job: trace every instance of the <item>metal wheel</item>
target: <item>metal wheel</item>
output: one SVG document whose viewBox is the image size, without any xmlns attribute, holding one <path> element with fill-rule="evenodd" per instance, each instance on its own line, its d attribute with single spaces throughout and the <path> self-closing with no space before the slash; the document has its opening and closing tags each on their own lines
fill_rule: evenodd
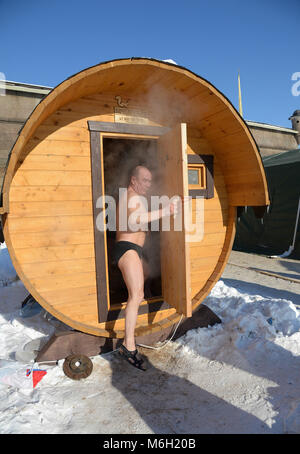
<svg viewBox="0 0 300 454">
<path fill-rule="evenodd" d="M 93 364 L 91 360 L 87 356 L 83 355 L 71 355 L 66 357 L 63 365 L 63 370 L 66 376 L 74 380 L 79 380 L 88 377 L 92 372 L 93 368 Z"/>
</svg>

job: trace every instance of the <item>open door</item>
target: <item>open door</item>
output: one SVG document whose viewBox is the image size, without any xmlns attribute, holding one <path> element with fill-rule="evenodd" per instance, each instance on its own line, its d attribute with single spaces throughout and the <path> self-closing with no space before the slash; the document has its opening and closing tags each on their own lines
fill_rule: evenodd
<svg viewBox="0 0 300 454">
<path fill-rule="evenodd" d="M 171 229 L 168 231 L 161 231 L 160 237 L 162 293 L 165 302 L 176 309 L 178 313 L 188 317 L 192 316 L 192 309 L 190 293 L 190 274 L 189 245 L 187 239 L 187 234 L 184 223 L 184 215 L 188 215 L 188 213 L 183 213 L 181 230 L 174 230 L 173 215 L 170 223 Z M 162 182 L 162 194 L 167 195 L 170 199 L 174 196 L 179 196 L 183 198 L 188 196 L 188 178 L 186 146 L 187 148 L 186 125 L 182 123 L 177 125 L 158 139 L 158 160 L 160 165 Z M 187 203 L 182 209 L 188 209 Z"/>
</svg>

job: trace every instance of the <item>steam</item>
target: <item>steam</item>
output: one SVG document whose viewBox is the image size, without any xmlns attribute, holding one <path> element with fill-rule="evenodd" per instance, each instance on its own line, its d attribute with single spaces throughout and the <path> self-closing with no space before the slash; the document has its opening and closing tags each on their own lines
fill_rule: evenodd
<svg viewBox="0 0 300 454">
<path fill-rule="evenodd" d="M 121 139 L 104 139 L 104 169 L 105 193 L 113 197 L 117 206 L 119 195 L 119 188 L 127 188 L 129 183 L 129 178 L 130 170 L 138 165 L 142 165 L 148 168 L 152 174 L 152 185 L 148 195 L 148 208 L 149 212 L 151 208 L 150 197 L 153 195 L 162 195 L 162 188 L 163 178 L 162 171 L 159 167 L 157 144 L 157 140 L 128 140 Z M 161 81 L 151 82 L 152 76 L 143 83 L 145 90 L 143 95 L 134 97 L 131 104 L 138 107 L 146 111 L 150 123 L 162 126 L 172 127 L 181 122 L 186 122 L 189 108 L 189 103 L 185 94 L 166 85 L 164 87 Z M 153 278 L 160 276 L 160 247 L 162 239 L 160 233 L 152 231 L 146 235 L 146 239 L 143 250 L 148 260 L 148 269 L 150 277 Z M 174 77 L 171 73 L 169 77 Z"/>
<path fill-rule="evenodd" d="M 138 165 L 142 165 L 148 168 L 152 174 L 152 185 L 148 195 L 148 208 L 151 209 L 150 198 L 153 195 L 162 195 L 162 186 L 163 180 L 159 163 L 157 145 L 157 140 L 139 140 L 116 138 L 118 139 L 104 139 L 104 169 L 105 193 L 113 197 L 117 206 L 119 195 L 119 188 L 127 188 L 129 183 L 129 176 L 131 169 Z M 158 72 L 143 82 L 143 94 L 133 96 L 131 104 L 145 110 L 150 124 L 172 127 L 179 123 L 188 121 L 190 104 L 188 99 L 179 89 L 175 89 L 167 85 L 167 79 L 165 79 L 165 87 L 158 77 Z M 153 278 L 159 277 L 161 273 L 160 264 L 160 248 L 162 239 L 160 233 L 152 231 L 146 235 L 146 239 L 143 250 L 147 256 L 149 276 Z M 166 78 L 175 76 L 171 73 Z M 167 74 L 162 71 L 162 75 Z"/>
<path fill-rule="evenodd" d="M 147 89 L 147 93 L 143 101 L 146 110 L 149 114 L 149 119 L 163 126 L 171 127 L 179 123 L 187 121 L 190 104 L 186 95 L 179 90 L 171 87 L 165 87 L 159 84 L 151 85 L 151 79 L 149 82 L 145 82 Z"/>
<path fill-rule="evenodd" d="M 160 186 L 160 177 L 157 159 L 156 141 L 140 140 L 126 140 L 104 139 L 104 169 L 105 193 L 113 197 L 118 203 L 119 192 L 119 188 L 127 188 L 129 184 L 129 175 L 132 169 L 138 165 L 142 165 L 148 168 L 152 174 L 152 186 L 149 193 L 149 196 L 156 194 Z"/>
<path fill-rule="evenodd" d="M 148 168 L 152 174 L 152 185 L 147 195 L 149 211 L 151 208 L 150 199 L 152 195 L 159 195 L 161 190 L 161 177 L 158 166 L 156 141 L 146 140 L 104 139 L 103 153 L 104 159 L 104 170 L 105 194 L 113 197 L 117 206 L 119 199 L 119 188 L 128 188 L 129 182 L 129 176 L 132 169 L 138 165 L 142 165 Z M 154 278 L 160 276 L 160 239 L 159 232 L 148 232 L 143 250 L 147 258 L 149 278 Z M 110 217 L 114 213 L 108 213 Z"/>
</svg>

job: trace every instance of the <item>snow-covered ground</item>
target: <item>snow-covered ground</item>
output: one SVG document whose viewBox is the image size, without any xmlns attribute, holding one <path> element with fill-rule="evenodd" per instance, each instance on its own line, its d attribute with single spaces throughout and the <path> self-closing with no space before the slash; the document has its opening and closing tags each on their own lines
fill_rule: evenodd
<svg viewBox="0 0 300 454">
<path fill-rule="evenodd" d="M 169 434 L 222 433 L 300 433 L 300 314 L 296 305 L 290 300 L 265 296 L 255 292 L 255 283 L 250 294 L 227 285 L 221 278 L 204 302 L 222 319 L 222 324 L 190 331 L 175 342 L 170 342 L 159 350 L 141 349 L 148 358 L 151 365 L 147 372 L 138 371 L 119 358 L 116 352 L 91 358 L 93 362 L 93 372 L 86 380 L 72 381 L 64 375 L 62 368 L 63 359 L 56 365 L 35 364 L 30 359 L 32 344 L 47 340 L 55 330 L 64 327 L 62 323 L 52 317 L 37 305 L 21 311 L 21 303 L 28 293 L 18 278 L 12 265 L 4 243 L 0 250 L 0 434 L 39 433 L 81 433 L 114 434 L 165 433 Z M 27 369 L 44 369 L 47 373 L 33 389 L 32 372 L 26 377 Z"/>
</svg>

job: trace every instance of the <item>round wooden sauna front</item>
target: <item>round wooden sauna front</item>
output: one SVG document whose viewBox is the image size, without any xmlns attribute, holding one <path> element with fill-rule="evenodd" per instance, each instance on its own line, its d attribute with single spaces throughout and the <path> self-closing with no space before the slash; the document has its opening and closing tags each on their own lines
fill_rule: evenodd
<svg viewBox="0 0 300 454">
<path fill-rule="evenodd" d="M 124 184 L 129 164 L 145 163 L 153 169 L 154 181 L 161 181 L 160 191 L 168 195 L 192 196 L 188 209 L 195 218 L 197 201 L 201 200 L 203 234 L 195 241 L 186 231 L 154 232 L 147 236 L 152 259 L 159 258 L 155 266 L 158 271 L 152 281 L 152 293 L 140 305 L 136 335 L 142 335 L 162 329 L 180 320 L 181 316 L 190 317 L 221 276 L 232 247 L 234 237 L 237 206 L 267 206 L 269 202 L 266 180 L 257 146 L 246 124 L 226 97 L 207 81 L 183 67 L 151 59 L 133 58 L 112 61 L 93 66 L 71 77 L 52 90 L 35 109 L 23 127 L 12 150 L 6 172 L 3 188 L 2 222 L 5 240 L 14 266 L 27 289 L 46 310 L 68 325 L 83 332 L 105 337 L 123 337 L 126 294 L 118 278 L 118 269 L 110 264 L 110 253 L 114 238 L 113 232 L 97 229 L 103 196 Z"/>
</svg>

